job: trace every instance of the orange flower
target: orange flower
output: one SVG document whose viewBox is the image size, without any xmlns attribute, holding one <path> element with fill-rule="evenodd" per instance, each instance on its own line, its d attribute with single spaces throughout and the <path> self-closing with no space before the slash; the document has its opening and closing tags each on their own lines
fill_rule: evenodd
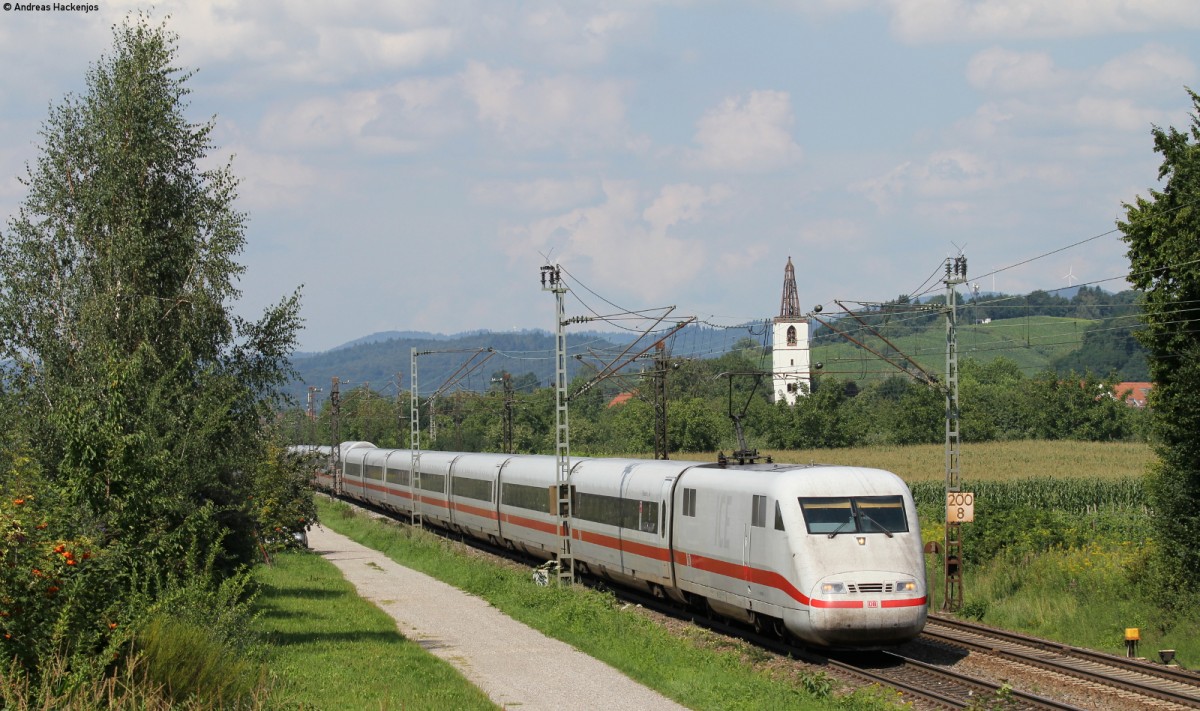
<svg viewBox="0 0 1200 711">
<path fill-rule="evenodd" d="M 21 498 L 15 498 L 17 499 L 13 499 L 13 501 L 14 505 L 19 506 L 24 504 L 25 503 L 25 499 Z"/>
<path fill-rule="evenodd" d="M 35 527 L 39 530 L 43 530 L 48 527 L 48 522 L 43 522 L 37 526 Z"/>
<path fill-rule="evenodd" d="M 60 590 L 57 586 L 50 586 L 47 590 L 47 594 L 48 596 L 52 596 Z"/>
<path fill-rule="evenodd" d="M 32 571 L 33 575 L 37 577 L 42 577 L 43 573 L 39 569 L 35 568 Z"/>
<path fill-rule="evenodd" d="M 114 630 L 118 627 L 118 623 L 116 622 L 113 622 L 109 623 L 109 628 L 110 630 Z"/>
<path fill-rule="evenodd" d="M 54 548 L 53 551 L 55 553 L 62 553 L 65 549 L 65 544 L 60 544 Z"/>
<path fill-rule="evenodd" d="M 91 555 L 90 551 L 83 553 L 82 558 L 83 559 L 85 560 L 90 559 Z"/>
<path fill-rule="evenodd" d="M 77 563 L 78 562 L 73 559 L 69 559 L 66 561 L 67 565 L 72 566 L 76 565 Z"/>
</svg>

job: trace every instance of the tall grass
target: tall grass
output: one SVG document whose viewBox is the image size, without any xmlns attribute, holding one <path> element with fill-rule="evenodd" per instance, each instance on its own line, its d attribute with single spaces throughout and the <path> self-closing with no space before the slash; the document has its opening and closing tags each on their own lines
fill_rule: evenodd
<svg viewBox="0 0 1200 711">
<path fill-rule="evenodd" d="M 58 687 L 54 681 L 70 674 L 65 660 L 56 660 L 35 686 L 15 664 L 0 669 L 0 708 L 10 711 L 92 711 L 98 709 L 125 709 L 141 711 L 215 711 L 219 709 L 268 710 L 278 708 L 269 702 L 269 688 L 266 684 L 257 686 L 235 700 L 229 697 L 205 697 L 192 695 L 177 699 L 164 685 L 149 680 L 146 656 L 131 653 L 117 661 L 109 676 L 96 678 L 67 690 Z"/>
<path fill-rule="evenodd" d="M 176 702 L 199 699 L 214 703 L 221 708 L 247 707 L 267 687 L 267 671 L 265 667 L 225 644 L 208 629 L 190 621 L 170 618 L 160 615 L 152 619 L 135 637 L 135 646 L 144 662 L 141 666 L 146 679 Z"/>
</svg>

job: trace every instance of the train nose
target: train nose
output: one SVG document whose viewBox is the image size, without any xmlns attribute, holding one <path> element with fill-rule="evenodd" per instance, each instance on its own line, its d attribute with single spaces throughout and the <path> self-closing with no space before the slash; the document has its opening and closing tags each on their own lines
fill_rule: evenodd
<svg viewBox="0 0 1200 711">
<path fill-rule="evenodd" d="M 879 647 L 899 644 L 914 638 L 924 629 L 927 613 L 927 595 L 922 581 L 901 573 L 882 571 L 861 571 L 852 577 L 843 575 L 831 576 L 820 580 L 812 587 L 809 623 L 813 641 L 829 646 Z"/>
</svg>

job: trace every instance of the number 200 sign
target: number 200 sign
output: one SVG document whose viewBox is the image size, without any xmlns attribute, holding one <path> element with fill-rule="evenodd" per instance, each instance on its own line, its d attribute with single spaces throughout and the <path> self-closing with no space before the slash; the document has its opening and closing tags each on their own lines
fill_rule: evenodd
<svg viewBox="0 0 1200 711">
<path fill-rule="evenodd" d="M 947 522 L 954 523 L 973 522 L 974 518 L 974 494 L 967 492 L 947 492 Z"/>
</svg>

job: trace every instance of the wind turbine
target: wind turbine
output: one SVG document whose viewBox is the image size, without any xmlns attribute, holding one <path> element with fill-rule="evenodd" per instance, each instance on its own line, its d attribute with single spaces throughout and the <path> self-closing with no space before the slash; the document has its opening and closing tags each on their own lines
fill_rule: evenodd
<svg viewBox="0 0 1200 711">
<path fill-rule="evenodd" d="M 1073 267 L 1069 267 L 1068 273 L 1062 277 L 1068 281 L 1068 287 L 1073 286 L 1073 281 L 1078 279 L 1073 273 Z"/>
</svg>

